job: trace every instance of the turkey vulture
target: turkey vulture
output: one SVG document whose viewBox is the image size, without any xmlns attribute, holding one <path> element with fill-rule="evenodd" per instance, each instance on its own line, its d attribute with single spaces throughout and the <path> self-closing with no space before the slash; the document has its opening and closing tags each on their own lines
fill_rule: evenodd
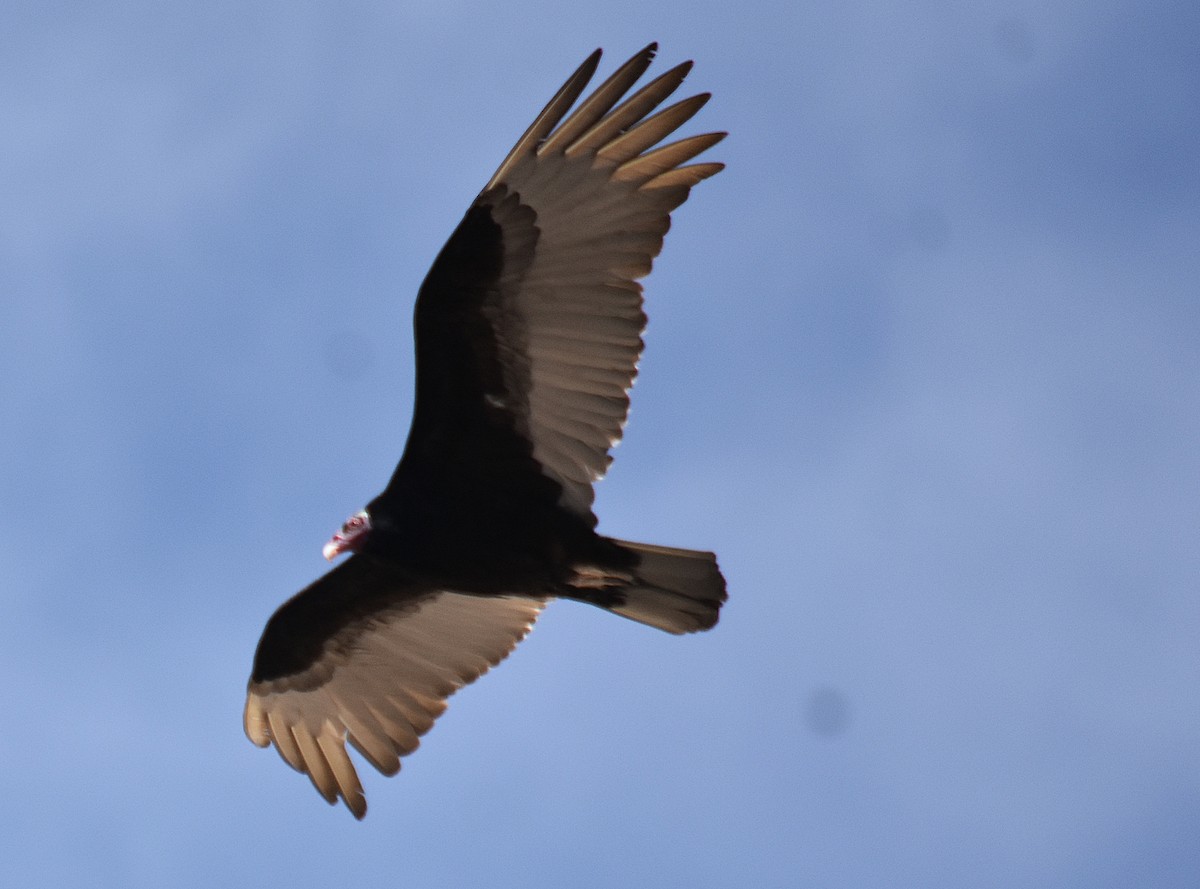
<svg viewBox="0 0 1200 889">
<path fill-rule="evenodd" d="M 586 602 L 673 634 L 714 627 L 727 592 L 714 554 L 624 541 L 596 534 L 592 484 L 604 475 L 625 422 L 646 321 L 638 279 L 648 274 L 669 226 L 669 213 L 685 201 L 691 187 L 722 169 L 722 163 L 687 163 L 726 135 L 716 132 L 659 144 L 705 105 L 709 94 L 696 95 L 651 114 L 681 84 L 692 63 L 679 64 L 625 99 L 656 53 L 653 43 L 623 65 L 567 116 L 598 66 L 599 49 L 567 80 L 506 157 L 439 254 L 420 289 L 415 307 L 416 391 L 413 421 L 402 458 L 383 492 L 344 524 L 323 549 L 327 560 L 349 551 L 352 556 L 289 600 L 270 618 L 256 650 L 244 714 L 245 733 L 259 747 L 273 743 L 287 763 L 307 775 L 330 805 L 340 797 L 357 819 L 366 815 L 366 802 L 346 741 L 383 774 L 392 775 L 446 707 L 446 698 L 502 660 L 528 632 L 546 603 L 556 596 Z"/>
</svg>

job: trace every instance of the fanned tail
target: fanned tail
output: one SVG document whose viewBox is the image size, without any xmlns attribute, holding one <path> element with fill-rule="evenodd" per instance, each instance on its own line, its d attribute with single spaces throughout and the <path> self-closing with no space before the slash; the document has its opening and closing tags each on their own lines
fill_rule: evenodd
<svg viewBox="0 0 1200 889">
<path fill-rule="evenodd" d="M 720 608 L 727 599 L 725 579 L 721 573 L 714 553 L 610 539 L 612 543 L 633 554 L 637 560 L 631 571 L 634 579 L 616 590 L 613 603 L 597 603 L 620 615 L 674 634 L 680 634 L 708 630 L 718 622 Z"/>
</svg>

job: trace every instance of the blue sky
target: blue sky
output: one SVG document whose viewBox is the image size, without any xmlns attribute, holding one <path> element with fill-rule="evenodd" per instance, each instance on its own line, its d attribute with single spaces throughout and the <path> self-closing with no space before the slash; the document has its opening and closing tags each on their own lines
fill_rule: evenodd
<svg viewBox="0 0 1200 889">
<path fill-rule="evenodd" d="M 9 4 L 0 33 L 0 668 L 3 884 L 209 887 L 217 885 L 797 887 L 1192 887 L 1200 870 L 1200 301 L 1200 86 L 1194 48 L 1200 13 L 1193 3 L 662 3 L 555 4 L 210 3 L 186 9 L 147 3 Z M 411 300 L 436 251 L 531 116 L 594 46 L 606 47 L 603 73 L 654 38 L 662 43 L 658 69 L 694 57 L 689 87 L 715 93 L 693 128 L 731 131 L 712 156 L 730 165 L 682 208 L 646 290 L 650 326 L 628 434 L 597 497 L 602 530 L 620 537 L 717 550 L 732 597 L 715 632 L 679 640 L 572 603 L 557 603 L 504 667 L 463 692 L 396 779 L 364 774 L 373 811 L 361 825 L 241 734 L 240 714 L 252 650 L 269 612 L 323 570 L 321 543 L 382 486 L 400 453 L 411 409 Z"/>
</svg>

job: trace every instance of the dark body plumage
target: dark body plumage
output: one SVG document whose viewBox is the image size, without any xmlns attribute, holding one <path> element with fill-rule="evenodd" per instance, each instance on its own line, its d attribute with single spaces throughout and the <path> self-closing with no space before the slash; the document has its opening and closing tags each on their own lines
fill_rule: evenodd
<svg viewBox="0 0 1200 889">
<path fill-rule="evenodd" d="M 358 818 L 367 810 L 358 777 L 344 749 L 347 739 L 380 770 L 390 775 L 445 706 L 445 697 L 502 659 L 525 634 L 548 599 L 562 597 L 585 601 L 676 634 L 713 627 L 726 591 L 713 554 L 620 541 L 596 534 L 591 484 L 604 474 L 624 423 L 645 321 L 637 278 L 647 274 L 669 224 L 669 211 L 685 200 L 691 186 L 721 169 L 719 164 L 680 166 L 723 134 L 698 135 L 655 150 L 654 146 L 702 107 L 708 96 L 693 97 L 646 117 L 682 80 L 691 63 L 671 70 L 616 106 L 653 58 L 653 45 L 629 61 L 563 121 L 597 65 L 598 50 L 564 86 L 518 143 L 440 252 L 419 292 L 414 319 L 417 360 L 415 412 L 405 452 L 385 490 L 365 508 L 370 530 L 345 547 L 356 554 L 292 598 L 270 618 L 256 653 L 246 704 L 246 733 L 260 746 L 274 742 L 286 761 L 309 776 L 328 802 L 341 797 Z"/>
</svg>

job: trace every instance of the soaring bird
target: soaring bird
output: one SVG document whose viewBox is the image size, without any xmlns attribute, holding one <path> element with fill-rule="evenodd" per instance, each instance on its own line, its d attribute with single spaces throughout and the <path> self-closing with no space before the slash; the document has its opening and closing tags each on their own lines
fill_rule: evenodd
<svg viewBox="0 0 1200 889">
<path fill-rule="evenodd" d="M 346 521 L 324 548 L 326 559 L 353 554 L 281 606 L 269 619 L 254 657 L 244 714 L 245 733 L 260 748 L 273 743 L 287 764 L 304 773 L 330 805 L 340 797 L 357 819 L 366 815 L 366 799 L 346 741 L 383 774 L 392 775 L 446 707 L 446 698 L 508 656 L 553 597 L 586 602 L 673 634 L 713 628 L 727 593 L 714 553 L 623 541 L 596 533 L 592 485 L 604 475 L 626 419 L 646 322 L 639 279 L 649 273 L 675 210 L 694 185 L 722 170 L 722 163 L 688 163 L 725 136 L 712 132 L 660 144 L 707 102 L 709 94 L 692 96 L 654 113 L 682 82 L 692 63 L 678 65 L 627 96 L 657 53 L 653 43 L 628 61 L 572 110 L 600 62 L 598 49 L 566 81 L 509 152 L 436 258 L 418 293 L 415 309 L 416 385 L 414 416 L 403 456 L 383 492 Z"/>
</svg>

